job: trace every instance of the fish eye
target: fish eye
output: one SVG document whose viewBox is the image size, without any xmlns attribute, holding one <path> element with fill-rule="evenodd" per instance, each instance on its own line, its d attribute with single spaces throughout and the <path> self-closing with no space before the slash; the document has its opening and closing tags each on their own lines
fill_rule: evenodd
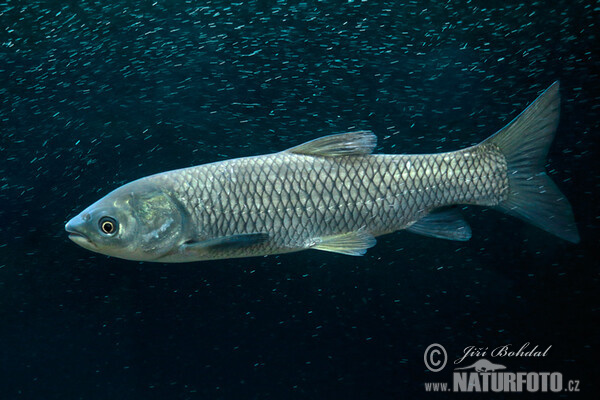
<svg viewBox="0 0 600 400">
<path fill-rule="evenodd" d="M 104 216 L 106 217 L 104 217 L 100 218 L 99 223 L 99 227 L 102 233 L 103 233 L 110 236 L 114 235 L 117 231 L 118 227 L 117 221 L 113 218 Z"/>
</svg>

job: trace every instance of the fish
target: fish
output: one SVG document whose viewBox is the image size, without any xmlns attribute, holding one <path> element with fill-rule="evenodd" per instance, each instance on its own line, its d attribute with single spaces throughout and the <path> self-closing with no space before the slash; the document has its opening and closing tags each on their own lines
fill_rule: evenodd
<svg viewBox="0 0 600 400">
<path fill-rule="evenodd" d="M 371 131 L 356 131 L 325 136 L 276 153 L 232 159 L 160 173 L 139 179 L 117 188 L 68 221 L 65 228 L 73 242 L 91 251 L 128 260 L 173 263 L 280 254 L 312 249 L 360 257 L 376 244 L 376 237 L 404 229 L 424 236 L 465 242 L 472 237 L 471 228 L 460 212 L 458 205 L 473 205 L 489 207 L 517 217 L 569 242 L 576 243 L 580 240 L 570 204 L 545 172 L 546 156 L 558 126 L 560 109 L 560 93 L 558 80 L 502 129 L 476 145 L 455 151 L 430 154 L 372 154 L 378 140 Z"/>
</svg>

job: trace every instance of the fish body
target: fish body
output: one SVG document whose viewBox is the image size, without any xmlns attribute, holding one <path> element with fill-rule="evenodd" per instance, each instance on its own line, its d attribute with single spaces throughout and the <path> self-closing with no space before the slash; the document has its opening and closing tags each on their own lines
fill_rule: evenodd
<svg viewBox="0 0 600 400">
<path fill-rule="evenodd" d="M 519 116 L 497 133 L 478 145 L 457 151 L 435 154 L 407 155 L 371 154 L 377 142 L 373 132 L 361 131 L 323 137 L 278 153 L 229 160 L 166 172 L 143 178 L 120 187 L 86 209 L 67 224 L 66 228 L 75 242 L 91 250 L 125 259 L 164 262 L 182 262 L 275 254 L 314 249 L 360 256 L 376 243 L 375 237 L 403 229 L 428 236 L 456 240 L 469 240 L 471 229 L 457 211 L 448 207 L 459 203 L 495 207 L 522 218 L 564 239 L 575 242 L 579 239 L 569 204 L 544 172 L 544 159 L 558 123 L 559 105 L 558 83 L 555 83 Z"/>
</svg>

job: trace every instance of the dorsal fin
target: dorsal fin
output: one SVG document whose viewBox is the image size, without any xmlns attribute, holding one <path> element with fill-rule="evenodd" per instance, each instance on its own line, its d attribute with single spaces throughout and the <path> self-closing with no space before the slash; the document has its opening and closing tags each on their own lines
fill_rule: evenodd
<svg viewBox="0 0 600 400">
<path fill-rule="evenodd" d="M 370 131 L 357 131 L 326 136 L 313 140 L 291 148 L 285 151 L 297 154 L 327 157 L 358 155 L 366 155 L 371 153 L 375 147 L 377 142 L 376 136 Z"/>
</svg>

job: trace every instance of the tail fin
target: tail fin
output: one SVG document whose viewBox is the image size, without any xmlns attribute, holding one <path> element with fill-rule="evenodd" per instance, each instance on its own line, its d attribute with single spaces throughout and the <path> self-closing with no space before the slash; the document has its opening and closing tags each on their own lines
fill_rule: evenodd
<svg viewBox="0 0 600 400">
<path fill-rule="evenodd" d="M 481 143 L 496 145 L 506 158 L 509 183 L 509 191 L 508 198 L 498 206 L 504 212 L 523 219 L 540 228 L 568 241 L 576 243 L 580 240 L 570 204 L 547 175 L 544 168 L 547 153 L 557 128 L 559 119 L 560 105 L 559 84 L 557 80 L 518 116 L 502 129 Z"/>
</svg>

